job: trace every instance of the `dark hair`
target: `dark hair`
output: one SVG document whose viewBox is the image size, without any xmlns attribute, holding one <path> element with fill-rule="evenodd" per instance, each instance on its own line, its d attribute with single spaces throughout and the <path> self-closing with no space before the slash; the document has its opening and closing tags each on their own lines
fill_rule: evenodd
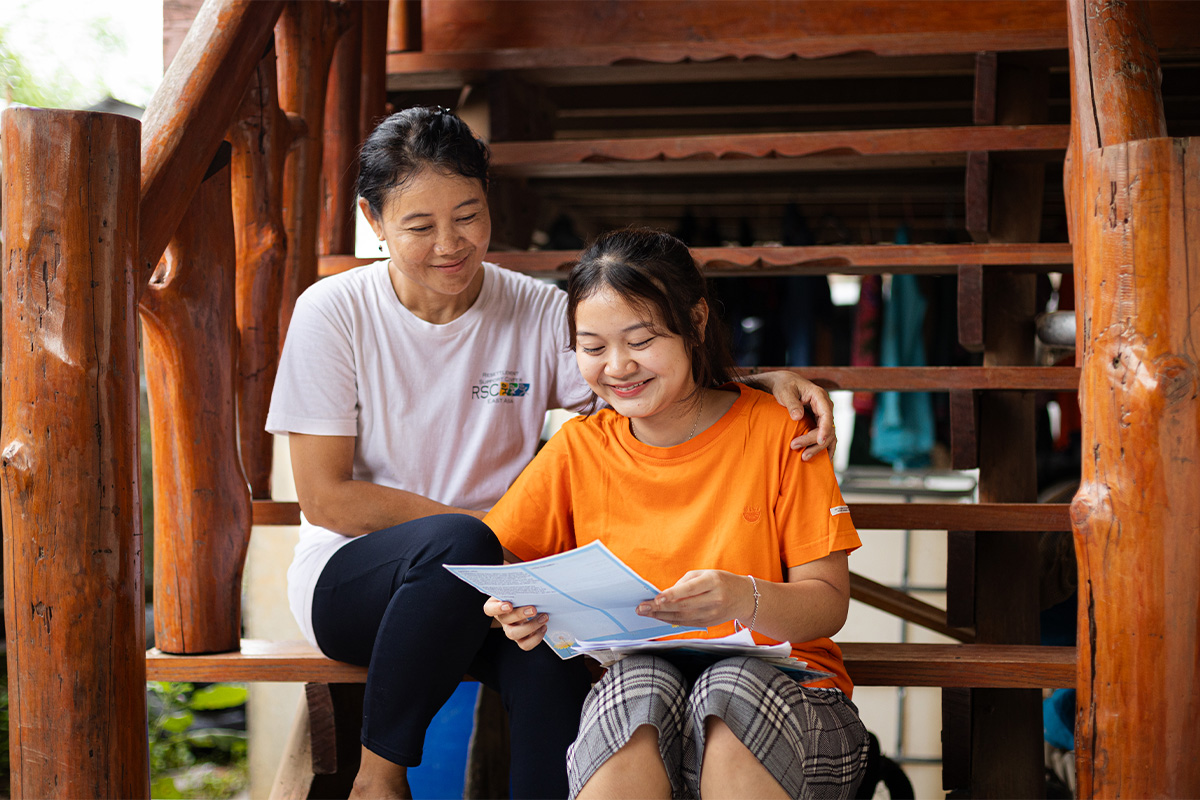
<svg viewBox="0 0 1200 800">
<path fill-rule="evenodd" d="M 410 107 L 389 116 L 372 131 L 360 149 L 357 195 L 365 199 L 376 217 L 381 215 L 387 195 L 401 186 L 414 174 L 426 166 L 445 173 L 479 180 L 486 192 L 488 184 L 489 149 L 456 114 L 442 107 Z"/>
<path fill-rule="evenodd" d="M 670 234 L 646 228 L 627 228 L 602 235 L 584 251 L 568 276 L 568 324 L 571 349 L 576 347 L 576 310 L 580 302 L 607 287 L 630 303 L 652 313 L 672 333 L 682 338 L 690 355 L 692 376 L 698 388 L 711 387 L 734 380 L 736 370 L 718 313 L 709 294 L 706 281 L 685 244 Z M 692 311 L 703 299 L 708 306 L 707 322 L 703 332 L 696 326 Z"/>
</svg>

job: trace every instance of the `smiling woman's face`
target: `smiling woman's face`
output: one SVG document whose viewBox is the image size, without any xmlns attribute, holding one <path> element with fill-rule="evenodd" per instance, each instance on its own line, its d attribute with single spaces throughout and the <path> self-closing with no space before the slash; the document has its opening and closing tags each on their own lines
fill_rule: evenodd
<svg viewBox="0 0 1200 800">
<path fill-rule="evenodd" d="M 678 418 L 686 415 L 690 423 L 696 386 L 692 376 L 690 355 L 682 337 L 671 333 L 661 321 L 650 317 L 648 311 L 632 304 L 611 289 L 606 287 L 579 302 L 575 309 L 577 363 L 585 380 L 596 394 L 622 415 L 638 420 L 638 432 L 661 426 L 673 427 Z"/>
<path fill-rule="evenodd" d="M 479 180 L 423 168 L 387 196 L 381 218 L 373 216 L 367 207 L 364 211 L 376 235 L 387 242 L 391 261 L 390 272 L 393 285 L 401 302 L 416 315 L 431 322 L 444 323 L 461 316 L 477 298 L 483 282 L 482 262 L 490 241 L 491 225 L 485 190 Z"/>
</svg>

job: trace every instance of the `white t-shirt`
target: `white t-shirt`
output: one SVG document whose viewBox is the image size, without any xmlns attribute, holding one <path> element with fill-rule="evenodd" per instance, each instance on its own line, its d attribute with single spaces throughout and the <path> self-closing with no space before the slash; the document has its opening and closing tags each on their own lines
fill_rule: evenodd
<svg viewBox="0 0 1200 800">
<path fill-rule="evenodd" d="M 397 300 L 385 260 L 318 281 L 301 295 L 294 310 L 276 378 L 266 427 L 269 432 L 356 436 L 353 479 L 407 490 L 450 505 L 477 510 L 490 509 L 534 455 L 547 409 L 582 407 L 591 396 L 568 347 L 565 294 L 554 286 L 486 263 L 480 297 L 462 316 L 444 325 L 433 324 L 416 317 Z M 353 539 L 302 521 L 300 538 L 288 576 L 289 605 L 307 639 L 315 645 L 311 619 L 312 594 L 322 569 L 335 551 Z"/>
</svg>

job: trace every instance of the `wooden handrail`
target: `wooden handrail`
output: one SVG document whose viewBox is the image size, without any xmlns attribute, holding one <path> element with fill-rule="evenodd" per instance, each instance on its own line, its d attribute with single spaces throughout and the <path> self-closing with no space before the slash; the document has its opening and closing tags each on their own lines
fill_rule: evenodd
<svg viewBox="0 0 1200 800">
<path fill-rule="evenodd" d="M 904 686 L 1015 687 L 1051 688 L 1075 685 L 1075 648 L 965 644 L 839 643 L 849 674 L 856 685 Z M 330 660 L 305 642 L 293 641 L 275 642 L 245 639 L 240 652 L 179 656 L 147 651 L 147 679 L 162 681 L 261 681 L 355 683 L 365 681 L 366 668 Z"/>
<path fill-rule="evenodd" d="M 904 592 L 897 590 L 853 572 L 850 572 L 850 586 L 851 598 L 912 623 L 965 643 L 971 643 L 975 639 L 973 631 L 961 628 L 952 627 L 947 624 L 945 610 L 915 598 Z"/>
<path fill-rule="evenodd" d="M 749 370 L 755 372 L 787 369 L 798 373 L 829 390 L 882 391 L 916 391 L 943 392 L 959 390 L 1077 391 L 1079 385 L 1080 369 L 1073 367 L 805 367 L 801 368 L 764 366 Z"/>
<path fill-rule="evenodd" d="M 1070 530 L 1069 504 L 1020 504 L 940 503 L 850 503 L 851 513 L 858 529 L 901 530 L 993 530 L 1027 532 Z M 297 502 L 255 500 L 253 504 L 253 520 L 255 525 L 299 525 L 300 509 Z"/>
<path fill-rule="evenodd" d="M 139 258 L 139 288 L 144 288 L 185 213 L 240 104 L 249 81 L 273 35 L 273 26 L 284 4 L 282 0 L 210 0 L 203 5 L 142 117 Z"/>
</svg>

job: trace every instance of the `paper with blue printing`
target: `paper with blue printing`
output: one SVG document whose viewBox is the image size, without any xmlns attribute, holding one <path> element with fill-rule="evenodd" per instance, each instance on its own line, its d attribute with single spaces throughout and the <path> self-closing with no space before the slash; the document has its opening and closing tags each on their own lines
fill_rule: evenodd
<svg viewBox="0 0 1200 800">
<path fill-rule="evenodd" d="M 787 643 L 769 646 L 755 644 L 748 629 L 720 639 L 660 639 L 665 636 L 707 630 L 702 627 L 676 626 L 636 614 L 637 605 L 658 595 L 661 591 L 636 573 L 598 540 L 577 549 L 532 561 L 500 566 L 443 565 L 453 574 L 488 595 L 512 602 L 514 607 L 533 606 L 550 617 L 544 641 L 564 660 L 584 653 L 606 665 L 635 652 L 658 652 L 667 657 L 710 660 L 740 655 L 764 658 L 803 682 L 825 677 L 829 674 L 809 669 L 804 662 L 790 658 L 791 646 Z"/>
</svg>

